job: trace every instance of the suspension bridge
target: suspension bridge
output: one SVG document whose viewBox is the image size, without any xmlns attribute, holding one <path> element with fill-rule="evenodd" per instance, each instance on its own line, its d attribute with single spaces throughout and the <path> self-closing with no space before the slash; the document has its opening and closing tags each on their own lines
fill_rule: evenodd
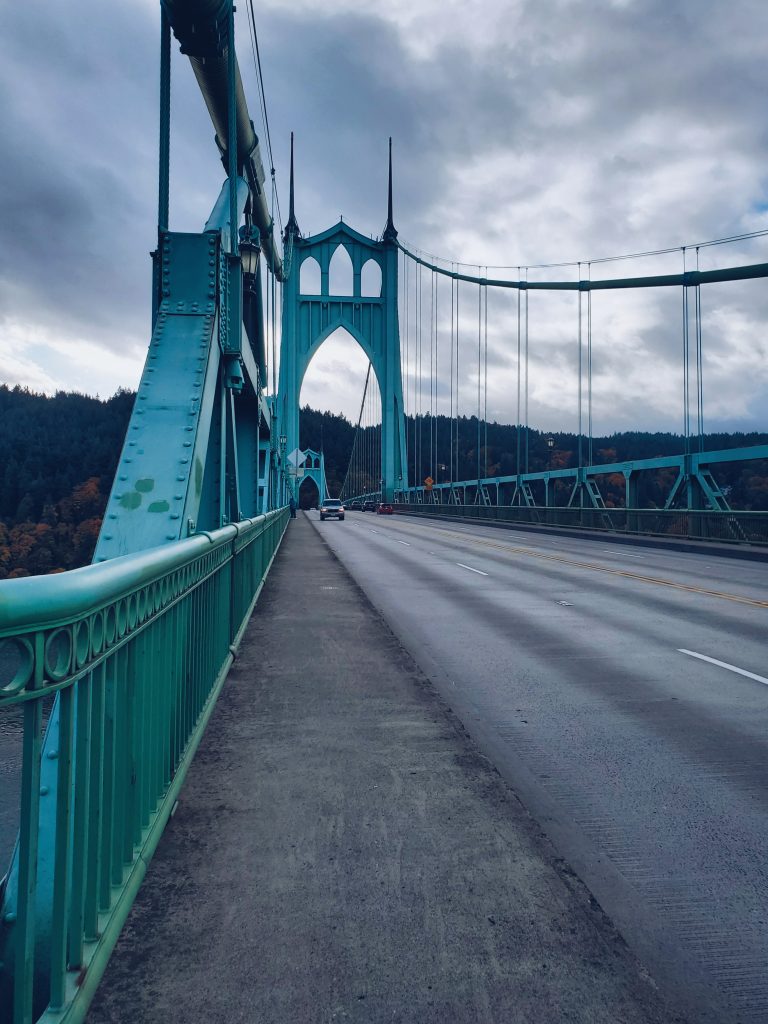
<svg viewBox="0 0 768 1024">
<path fill-rule="evenodd" d="M 8 1022 L 152 1020 L 585 1020 L 768 1020 L 766 896 L 761 860 L 766 831 L 765 635 L 768 514 L 732 508 L 718 473 L 768 460 L 768 444 L 713 448 L 706 434 L 704 304 L 728 281 L 760 289 L 768 262 L 702 267 L 703 254 L 753 238 L 749 235 L 561 267 L 474 268 L 433 257 L 401 240 L 396 227 L 391 139 L 384 230 L 374 239 L 342 220 L 316 235 L 301 234 L 292 138 L 289 207 L 282 232 L 253 5 L 246 5 L 265 136 L 256 137 L 236 59 L 232 0 L 161 0 L 157 246 L 152 254 L 152 338 L 91 566 L 70 572 L 0 583 L 0 708 L 18 735 L 18 838 L 0 888 L 0 1015 Z M 681 451 L 649 458 L 600 459 L 594 445 L 595 312 L 602 295 L 653 289 L 675 297 L 680 359 Z M 347 522 L 321 527 L 312 514 L 289 526 L 289 507 L 308 480 L 328 498 L 324 451 L 302 446 L 299 417 L 302 382 L 319 347 L 341 328 L 360 346 L 368 364 L 343 488 Z M 175 232 L 170 225 L 171 47 L 174 37 L 193 71 L 211 119 L 226 179 L 200 232 Z M 559 437 L 538 435 L 530 423 L 530 353 L 548 303 L 571 295 L 575 370 L 567 395 L 576 423 L 572 464 L 553 464 Z M 488 396 L 495 371 L 488 337 L 502 331 L 509 355 L 515 450 L 510 466 L 492 464 Z M 679 260 L 677 271 L 647 276 L 613 276 L 616 266 L 651 255 Z M 388 502 L 401 514 L 386 523 L 364 511 Z"/>
</svg>

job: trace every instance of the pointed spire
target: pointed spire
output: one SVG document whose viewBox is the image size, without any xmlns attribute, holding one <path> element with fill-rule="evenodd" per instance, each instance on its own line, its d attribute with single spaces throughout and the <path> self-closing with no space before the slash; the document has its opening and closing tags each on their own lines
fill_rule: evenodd
<svg viewBox="0 0 768 1024">
<path fill-rule="evenodd" d="M 394 241 L 397 237 L 397 232 L 394 226 L 393 219 L 393 183 L 392 160 L 392 139 L 390 136 L 389 141 L 389 157 L 388 180 L 388 208 L 387 221 L 383 237 L 385 241 Z"/>
<path fill-rule="evenodd" d="M 295 215 L 294 188 L 294 133 L 291 131 L 290 168 L 289 216 L 285 229 L 285 236 L 288 237 L 289 233 L 298 236 L 300 232 Z"/>
</svg>

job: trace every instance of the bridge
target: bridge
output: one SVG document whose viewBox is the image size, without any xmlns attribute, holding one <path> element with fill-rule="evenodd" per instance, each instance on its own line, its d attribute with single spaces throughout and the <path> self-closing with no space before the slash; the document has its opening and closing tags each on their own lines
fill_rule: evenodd
<svg viewBox="0 0 768 1024">
<path fill-rule="evenodd" d="M 475 1020 L 767 1020 L 764 836 L 768 514 L 733 508 L 721 469 L 768 460 L 768 445 L 712 447 L 705 429 L 702 291 L 768 278 L 768 262 L 700 268 L 700 254 L 726 239 L 685 246 L 679 273 L 611 277 L 602 260 L 577 265 L 569 278 L 532 266 L 507 274 L 443 261 L 403 242 L 396 227 L 391 139 L 383 232 L 374 239 L 342 220 L 316 235 L 301 233 L 292 139 L 288 217 L 282 234 L 276 229 L 276 186 L 249 112 L 234 46 L 235 14 L 232 0 L 161 0 L 159 181 L 148 353 L 91 566 L 67 573 L 0 582 L 0 712 L 19 725 L 18 838 L 0 888 L 0 1009 L 8 1022 L 234 1019 Z M 652 289 L 680 296 L 680 453 L 606 461 L 593 447 L 593 296 Z M 325 453 L 301 444 L 301 384 L 320 346 L 340 328 L 358 342 L 368 365 L 342 496 L 349 512 L 343 526 L 291 514 L 307 481 L 328 498 Z M 201 232 L 175 232 L 169 224 L 172 39 L 186 55 L 206 104 L 226 178 Z M 557 436 L 540 439 L 528 421 L 531 293 L 573 294 L 576 428 L 575 464 L 559 465 Z M 489 466 L 489 338 L 499 295 L 512 310 L 509 352 L 516 379 L 516 453 L 511 467 Z M 460 453 L 459 430 L 475 431 L 472 466 Z M 395 518 L 370 514 L 380 503 L 394 506 Z"/>
</svg>

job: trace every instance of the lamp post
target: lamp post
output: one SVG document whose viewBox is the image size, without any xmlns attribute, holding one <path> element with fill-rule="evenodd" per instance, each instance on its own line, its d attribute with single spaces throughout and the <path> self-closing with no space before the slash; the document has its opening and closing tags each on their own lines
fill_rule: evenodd
<svg viewBox="0 0 768 1024">
<path fill-rule="evenodd" d="M 550 435 L 546 438 L 546 442 L 548 449 L 548 470 L 552 471 L 551 470 L 551 463 L 553 450 L 555 446 L 555 441 L 554 437 Z"/>
</svg>

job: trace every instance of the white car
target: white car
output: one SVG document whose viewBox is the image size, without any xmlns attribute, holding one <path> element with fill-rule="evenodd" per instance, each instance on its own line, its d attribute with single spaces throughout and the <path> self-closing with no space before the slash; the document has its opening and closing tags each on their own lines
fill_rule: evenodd
<svg viewBox="0 0 768 1024">
<path fill-rule="evenodd" d="M 337 499 L 327 499 L 320 505 L 320 518 L 322 522 L 327 518 L 336 518 L 343 521 L 345 517 L 345 508 L 341 501 Z"/>
</svg>

